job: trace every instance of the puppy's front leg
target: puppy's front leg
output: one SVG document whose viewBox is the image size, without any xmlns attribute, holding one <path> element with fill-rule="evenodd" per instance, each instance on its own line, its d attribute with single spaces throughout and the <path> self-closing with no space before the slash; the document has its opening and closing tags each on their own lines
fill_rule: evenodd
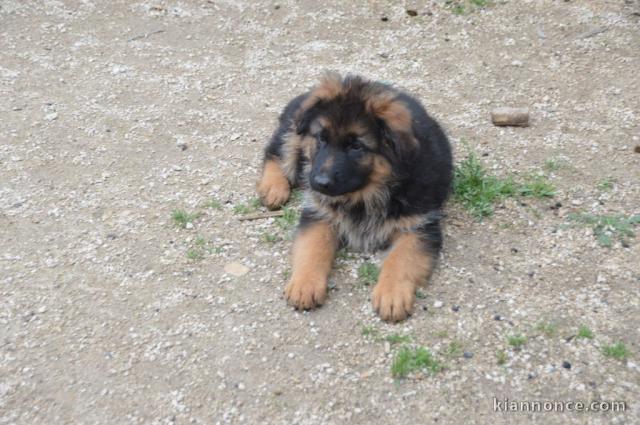
<svg viewBox="0 0 640 425">
<path fill-rule="evenodd" d="M 391 250 L 384 261 L 377 284 L 373 291 L 372 302 L 375 310 L 383 320 L 395 322 L 403 320 L 412 313 L 415 300 L 415 292 L 419 285 L 425 282 L 431 273 L 434 261 L 434 256 L 430 251 L 428 241 L 423 240 L 424 236 L 413 233 L 401 233 L 394 242 Z"/>
<path fill-rule="evenodd" d="M 278 208 L 286 202 L 290 196 L 290 184 L 283 172 L 277 160 L 273 158 L 267 158 L 264 163 L 262 176 L 257 188 L 261 200 L 264 205 L 270 209 L 274 209 Z"/>
<path fill-rule="evenodd" d="M 327 295 L 327 281 L 334 257 L 337 244 L 337 239 L 334 231 L 330 225 L 324 221 L 307 217 L 303 214 L 293 247 L 293 266 L 291 278 L 285 290 L 285 295 L 289 303 L 298 309 L 312 309 L 323 304 Z"/>
</svg>

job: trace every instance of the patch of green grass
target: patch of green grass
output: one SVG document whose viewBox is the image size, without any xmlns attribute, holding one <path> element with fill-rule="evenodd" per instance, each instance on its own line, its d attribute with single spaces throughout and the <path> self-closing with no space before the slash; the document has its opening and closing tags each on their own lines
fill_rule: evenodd
<svg viewBox="0 0 640 425">
<path fill-rule="evenodd" d="M 457 341 L 451 341 L 447 347 L 444 353 L 446 357 L 451 359 L 459 357 L 463 354 L 463 351 L 461 343 Z"/>
<path fill-rule="evenodd" d="M 609 177 L 606 178 L 601 180 L 597 183 L 597 188 L 601 191 L 607 191 L 612 190 L 616 181 L 616 179 Z"/>
<path fill-rule="evenodd" d="M 407 343 L 411 342 L 411 337 L 408 335 L 402 335 L 394 333 L 386 336 L 383 339 L 393 345 L 403 343 Z"/>
<path fill-rule="evenodd" d="M 463 15 L 468 12 L 470 13 L 478 9 L 482 9 L 487 7 L 491 5 L 491 2 L 488 0 L 445 0 L 445 6 L 449 8 L 451 12 L 457 15 Z"/>
<path fill-rule="evenodd" d="M 225 251 L 223 247 L 215 246 L 217 247 L 207 246 L 206 249 L 209 254 L 213 254 L 211 253 L 218 254 L 219 254 Z"/>
<path fill-rule="evenodd" d="M 521 196 L 538 198 L 553 197 L 555 194 L 555 189 L 553 185 L 543 176 L 532 176 L 526 181 L 518 187 L 518 192 Z"/>
<path fill-rule="evenodd" d="M 243 204 L 238 204 L 234 206 L 233 210 L 235 214 L 240 215 L 244 215 L 249 213 L 253 211 L 252 210 L 247 204 L 241 203 Z"/>
<path fill-rule="evenodd" d="M 555 196 L 555 187 L 542 175 L 531 175 L 522 183 L 516 183 L 512 177 L 500 178 L 490 175 L 475 154 L 471 153 L 468 157 L 455 166 L 453 190 L 455 199 L 459 202 L 477 218 L 487 217 L 493 214 L 493 205 L 504 198 L 520 196 L 540 198 L 551 197 Z"/>
<path fill-rule="evenodd" d="M 563 162 L 559 160 L 554 158 L 546 159 L 543 165 L 544 170 L 549 171 L 555 171 L 559 170 L 562 166 Z"/>
<path fill-rule="evenodd" d="M 199 260 L 203 259 L 204 256 L 202 252 L 198 250 L 194 249 L 191 249 L 187 251 L 186 255 L 188 259 L 193 260 Z"/>
<path fill-rule="evenodd" d="M 195 239 L 190 249 L 188 249 L 186 255 L 188 259 L 195 260 L 200 260 L 204 258 L 205 252 L 210 254 L 214 253 L 218 254 L 223 252 L 223 248 L 213 246 L 211 242 L 204 237 L 199 235 Z"/>
<path fill-rule="evenodd" d="M 506 338 L 509 345 L 515 348 L 521 348 L 527 341 L 527 337 L 523 335 L 519 334 L 515 334 L 517 335 L 512 335 Z"/>
<path fill-rule="evenodd" d="M 363 336 L 369 336 L 377 338 L 379 335 L 379 331 L 373 326 L 363 326 L 362 331 L 363 332 L 361 332 Z"/>
<path fill-rule="evenodd" d="M 256 198 L 252 198 L 248 203 L 240 203 L 235 205 L 233 209 L 234 213 L 238 215 L 245 215 L 254 212 L 261 208 L 261 203 L 260 199 Z"/>
<path fill-rule="evenodd" d="M 499 350 L 496 354 L 496 361 L 498 365 L 504 365 L 507 361 L 508 357 L 506 352 L 503 350 Z"/>
<path fill-rule="evenodd" d="M 611 247 L 616 239 L 626 245 L 626 239 L 635 237 L 634 226 L 640 224 L 640 215 L 631 216 L 619 215 L 595 215 L 583 213 L 569 213 L 568 219 L 575 222 L 589 226 L 593 229 L 593 233 L 601 247 Z"/>
<path fill-rule="evenodd" d="M 407 343 L 411 342 L 411 335 L 402 335 L 395 333 L 387 335 L 383 337 L 380 335 L 380 331 L 373 326 L 363 326 L 361 333 L 364 336 L 373 338 L 376 342 L 384 341 L 389 342 L 391 345 Z"/>
<path fill-rule="evenodd" d="M 183 210 L 174 210 L 171 215 L 172 219 L 176 225 L 182 228 L 186 228 L 188 223 L 191 223 L 201 215 L 199 213 L 195 213 L 191 214 Z"/>
<path fill-rule="evenodd" d="M 352 254 L 344 248 L 342 248 L 336 252 L 335 258 L 341 260 L 349 260 L 354 258 L 354 255 Z"/>
<path fill-rule="evenodd" d="M 214 199 L 212 199 L 208 201 L 203 203 L 201 206 L 201 208 L 208 208 L 212 209 L 219 210 L 222 208 L 222 204 L 218 201 Z"/>
<path fill-rule="evenodd" d="M 478 218 L 489 216 L 493 215 L 493 204 L 499 200 L 516 194 L 516 184 L 510 179 L 502 179 L 489 175 L 476 156 L 472 152 L 466 159 L 462 161 L 456 166 L 454 174 L 454 195 L 457 201 L 462 203 L 472 214 Z"/>
<path fill-rule="evenodd" d="M 465 8 L 463 4 L 456 4 L 452 6 L 452 12 L 457 15 L 463 15 L 465 12 Z"/>
<path fill-rule="evenodd" d="M 264 232 L 261 237 L 262 241 L 266 242 L 267 243 L 273 243 L 277 242 L 278 238 L 278 236 L 274 234 Z"/>
<path fill-rule="evenodd" d="M 532 214 L 538 219 L 541 219 L 543 215 L 542 214 L 537 208 L 529 207 L 527 207 L 526 210 L 530 212 Z"/>
<path fill-rule="evenodd" d="M 536 325 L 536 330 L 548 337 L 552 337 L 556 335 L 557 335 L 558 328 L 556 324 L 551 322 L 541 322 Z"/>
<path fill-rule="evenodd" d="M 582 325 L 583 326 L 580 326 L 578 330 L 577 337 L 581 338 L 592 339 L 593 339 L 594 335 L 591 329 L 586 326 Z"/>
<path fill-rule="evenodd" d="M 297 210 L 293 208 L 289 207 L 285 207 L 281 210 L 283 211 L 283 215 L 277 218 L 276 221 L 277 225 L 284 230 L 290 229 L 295 226 L 299 219 L 299 214 Z"/>
<path fill-rule="evenodd" d="M 447 330 L 444 330 L 436 332 L 436 336 L 440 338 L 446 338 L 448 336 L 448 332 Z"/>
<path fill-rule="evenodd" d="M 399 350 L 394 359 L 391 368 L 392 377 L 400 378 L 404 378 L 410 373 L 419 370 L 427 371 L 431 373 L 437 373 L 443 368 L 442 364 L 434 358 L 430 351 L 423 347 L 410 348 L 408 347 L 404 347 Z"/>
<path fill-rule="evenodd" d="M 603 354 L 607 357 L 611 357 L 618 360 L 624 360 L 628 358 L 631 354 L 631 353 L 622 341 L 612 345 L 603 346 L 602 350 Z"/>
<path fill-rule="evenodd" d="M 291 192 L 289 202 L 297 204 L 301 203 L 301 202 L 303 198 L 303 193 L 304 192 L 299 189 L 293 189 Z"/>
<path fill-rule="evenodd" d="M 427 297 L 426 293 L 423 291 L 419 289 L 417 289 L 415 295 L 417 299 L 426 299 Z"/>
<path fill-rule="evenodd" d="M 374 264 L 370 262 L 365 262 L 358 267 L 357 271 L 359 280 L 366 286 L 373 284 L 377 281 L 379 274 L 379 268 Z"/>
</svg>

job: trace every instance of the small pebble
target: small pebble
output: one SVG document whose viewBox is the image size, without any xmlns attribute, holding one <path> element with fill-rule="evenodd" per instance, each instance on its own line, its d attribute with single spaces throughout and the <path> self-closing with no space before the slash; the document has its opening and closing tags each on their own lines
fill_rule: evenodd
<svg viewBox="0 0 640 425">
<path fill-rule="evenodd" d="M 460 310 L 460 306 L 458 305 L 453 305 L 452 307 L 452 311 L 457 312 Z"/>
<path fill-rule="evenodd" d="M 463 354 L 463 357 L 467 359 L 473 358 L 474 354 L 473 352 L 466 352 L 466 350 Z"/>
<path fill-rule="evenodd" d="M 529 112 L 528 108 L 501 107 L 494 109 L 491 113 L 491 119 L 494 125 L 499 126 L 514 126 L 527 127 L 529 124 Z"/>
<path fill-rule="evenodd" d="M 232 262 L 230 263 L 229 263 L 224 266 L 224 270 L 225 272 L 234 276 L 239 277 L 244 275 L 248 273 L 250 269 L 244 265 L 240 263 L 236 262 Z"/>
<path fill-rule="evenodd" d="M 571 363 L 567 361 L 563 361 L 562 366 L 563 368 L 567 369 L 571 369 Z"/>
<path fill-rule="evenodd" d="M 497 314 L 495 315 L 494 316 L 494 320 L 499 321 L 501 321 L 503 319 L 501 315 Z"/>
<path fill-rule="evenodd" d="M 435 309 L 436 308 L 440 308 L 445 304 L 442 301 L 438 300 L 436 301 L 435 301 L 433 305 Z"/>
</svg>

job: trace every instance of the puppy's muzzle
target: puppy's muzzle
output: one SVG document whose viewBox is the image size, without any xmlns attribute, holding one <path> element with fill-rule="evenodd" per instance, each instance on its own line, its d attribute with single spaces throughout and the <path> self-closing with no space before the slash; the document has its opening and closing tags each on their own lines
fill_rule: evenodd
<svg viewBox="0 0 640 425">
<path fill-rule="evenodd" d="M 333 179 L 326 173 L 320 173 L 312 176 L 311 181 L 311 188 L 322 193 L 329 194 L 333 191 Z"/>
</svg>

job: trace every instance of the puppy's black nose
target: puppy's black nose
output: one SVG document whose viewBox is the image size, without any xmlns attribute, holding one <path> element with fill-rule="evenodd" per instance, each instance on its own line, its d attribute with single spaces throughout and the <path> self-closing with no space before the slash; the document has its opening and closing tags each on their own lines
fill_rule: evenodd
<svg viewBox="0 0 640 425">
<path fill-rule="evenodd" d="M 331 180 L 328 175 L 324 174 L 318 174 L 313 177 L 312 181 L 312 185 L 318 189 L 325 190 L 331 186 Z"/>
</svg>

